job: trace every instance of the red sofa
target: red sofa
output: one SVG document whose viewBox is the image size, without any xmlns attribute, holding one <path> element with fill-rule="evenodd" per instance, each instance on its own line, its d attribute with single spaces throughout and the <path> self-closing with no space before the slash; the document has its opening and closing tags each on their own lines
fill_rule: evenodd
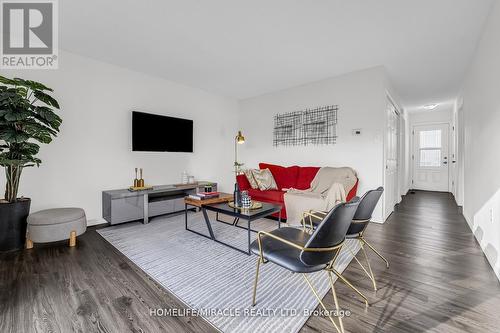
<svg viewBox="0 0 500 333">
<path fill-rule="evenodd" d="M 284 197 L 285 189 L 292 188 L 303 190 L 310 188 L 310 184 L 321 167 L 304 167 L 294 166 L 286 167 L 264 163 L 259 163 L 259 169 L 269 169 L 273 176 L 277 184 L 278 190 L 273 190 L 261 191 L 258 189 L 252 189 L 245 175 L 238 175 L 237 180 L 240 190 L 248 191 L 249 194 L 253 200 L 264 202 L 281 204 L 283 207 L 281 213 L 282 219 L 287 219 L 286 208 L 284 204 Z M 347 195 L 347 201 L 351 200 L 356 194 L 359 179 Z M 278 217 L 278 212 L 272 216 Z"/>
</svg>

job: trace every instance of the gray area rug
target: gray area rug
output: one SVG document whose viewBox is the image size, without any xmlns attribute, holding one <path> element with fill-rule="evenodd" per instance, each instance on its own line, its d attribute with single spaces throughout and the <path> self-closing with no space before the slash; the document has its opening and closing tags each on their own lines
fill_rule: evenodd
<svg viewBox="0 0 500 333">
<path fill-rule="evenodd" d="M 251 303 L 257 256 L 244 254 L 188 231 L 184 227 L 184 214 L 175 216 L 154 218 L 147 225 L 137 222 L 114 226 L 97 230 L 103 237 L 157 282 L 191 308 L 199 311 L 214 327 L 224 332 L 298 332 L 307 320 L 310 314 L 319 304 L 300 274 L 294 274 L 272 263 L 261 265 L 256 306 L 252 308 Z M 214 233 L 216 237 L 242 249 L 247 247 L 247 231 L 217 222 L 212 222 Z M 330 290 L 326 272 L 308 274 L 312 282 L 323 298 Z M 208 233 L 202 214 L 190 212 L 188 218 L 190 228 L 208 235 Z M 341 273 L 353 259 L 351 254 L 345 247 L 337 260 L 336 269 Z M 271 230 L 277 228 L 277 221 L 262 219 L 252 223 L 252 228 L 258 230 Z M 357 241 L 346 240 L 346 246 L 356 253 L 360 249 Z M 241 221 L 241 226 L 246 226 L 246 221 Z M 252 233 L 253 239 L 257 235 Z"/>
</svg>

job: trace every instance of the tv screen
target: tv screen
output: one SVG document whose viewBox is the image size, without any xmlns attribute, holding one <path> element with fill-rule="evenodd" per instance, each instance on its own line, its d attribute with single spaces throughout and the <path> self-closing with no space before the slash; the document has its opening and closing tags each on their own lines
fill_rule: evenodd
<svg viewBox="0 0 500 333">
<path fill-rule="evenodd" d="M 132 151 L 175 152 L 193 152 L 193 121 L 190 120 L 134 111 L 132 113 Z"/>
</svg>

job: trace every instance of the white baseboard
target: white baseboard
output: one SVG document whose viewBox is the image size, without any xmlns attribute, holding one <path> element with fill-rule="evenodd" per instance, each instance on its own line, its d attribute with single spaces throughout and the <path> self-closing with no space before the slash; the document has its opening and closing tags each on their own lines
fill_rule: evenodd
<svg viewBox="0 0 500 333">
<path fill-rule="evenodd" d="M 95 219 L 91 219 L 87 220 L 87 226 L 93 226 L 103 224 L 107 224 L 108 222 L 102 218 L 93 218 Z"/>
</svg>

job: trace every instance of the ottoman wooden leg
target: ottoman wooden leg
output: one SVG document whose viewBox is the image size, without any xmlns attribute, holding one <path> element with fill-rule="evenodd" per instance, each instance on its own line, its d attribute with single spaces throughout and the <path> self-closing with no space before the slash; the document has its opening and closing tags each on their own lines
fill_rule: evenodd
<svg viewBox="0 0 500 333">
<path fill-rule="evenodd" d="M 33 247 L 33 243 L 31 239 L 29 238 L 29 234 L 26 239 L 26 249 L 32 249 Z"/>
<path fill-rule="evenodd" d="M 76 231 L 71 231 L 70 236 L 69 242 L 69 246 L 72 247 L 76 246 Z"/>
</svg>

